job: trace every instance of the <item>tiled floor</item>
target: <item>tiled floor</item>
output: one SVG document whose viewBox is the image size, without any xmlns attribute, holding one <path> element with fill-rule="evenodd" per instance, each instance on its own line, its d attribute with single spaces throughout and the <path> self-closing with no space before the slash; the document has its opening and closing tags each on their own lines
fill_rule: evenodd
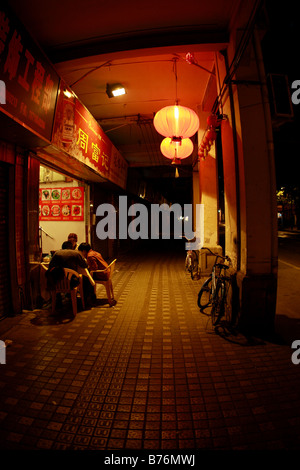
<svg viewBox="0 0 300 470">
<path fill-rule="evenodd" d="M 80 311 L 74 320 L 68 312 L 68 303 L 57 316 L 51 316 L 49 310 L 37 310 L 0 321 L 0 339 L 10 341 L 6 349 L 6 364 L 0 365 L 0 445 L 2 449 L 81 449 L 92 450 L 135 449 L 300 449 L 300 367 L 291 362 L 291 346 L 255 339 L 251 341 L 240 335 L 225 337 L 214 333 L 207 317 L 200 313 L 195 302 L 200 283 L 192 281 L 184 271 L 184 252 L 163 250 L 159 252 L 137 253 L 118 260 L 114 277 L 114 287 L 117 304 L 112 308 L 102 301 L 97 307 L 87 311 Z M 105 297 L 105 289 L 100 286 L 99 295 Z"/>
</svg>

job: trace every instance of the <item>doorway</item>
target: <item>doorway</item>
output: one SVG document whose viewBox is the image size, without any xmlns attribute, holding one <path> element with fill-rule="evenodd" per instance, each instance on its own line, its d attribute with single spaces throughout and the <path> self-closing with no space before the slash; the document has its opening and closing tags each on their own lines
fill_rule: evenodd
<svg viewBox="0 0 300 470">
<path fill-rule="evenodd" d="M 79 244 L 82 242 L 90 240 L 89 207 L 89 186 L 83 183 L 43 165 L 40 165 L 39 182 L 39 244 L 43 259 L 52 255 L 57 250 L 61 248 L 63 242 L 67 240 L 69 234 L 73 233 L 77 234 Z"/>
</svg>

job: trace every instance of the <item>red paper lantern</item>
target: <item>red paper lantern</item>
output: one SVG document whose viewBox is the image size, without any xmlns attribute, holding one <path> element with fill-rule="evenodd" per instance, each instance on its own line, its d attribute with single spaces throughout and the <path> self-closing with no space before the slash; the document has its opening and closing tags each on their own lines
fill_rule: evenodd
<svg viewBox="0 0 300 470">
<path fill-rule="evenodd" d="M 179 142 L 174 142 L 169 136 L 162 141 L 160 146 L 162 154 L 166 157 L 173 160 L 175 158 L 180 160 L 188 157 L 193 151 L 193 143 L 189 138 L 183 139 Z"/>
<path fill-rule="evenodd" d="M 202 140 L 202 141 L 204 145 L 205 148 L 209 143 L 209 140 L 207 136 L 207 134 L 205 134 Z"/>
<path fill-rule="evenodd" d="M 211 128 L 211 129 L 208 130 L 206 134 L 206 137 L 209 143 L 210 141 L 211 143 L 216 140 L 217 135 L 215 130 Z"/>
<path fill-rule="evenodd" d="M 209 127 L 217 127 L 218 123 L 218 120 L 217 115 L 213 114 L 212 114 L 207 117 L 207 123 Z"/>
<path fill-rule="evenodd" d="M 183 106 L 177 105 L 173 106 L 168 106 L 163 108 L 159 111 L 155 115 L 153 123 L 155 128 L 157 132 L 166 137 L 173 138 L 184 139 L 190 137 L 196 133 L 199 127 L 199 119 L 196 113 L 192 110 Z"/>
</svg>

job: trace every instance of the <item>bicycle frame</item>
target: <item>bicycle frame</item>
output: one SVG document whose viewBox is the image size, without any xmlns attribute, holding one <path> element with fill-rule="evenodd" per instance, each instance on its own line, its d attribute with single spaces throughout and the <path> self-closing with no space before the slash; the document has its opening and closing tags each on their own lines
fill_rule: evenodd
<svg viewBox="0 0 300 470">
<path fill-rule="evenodd" d="M 187 252 L 185 262 L 185 266 L 186 270 L 190 273 L 192 279 L 194 280 L 194 277 L 197 281 L 199 278 L 199 258 L 197 250 L 192 250 L 188 249 Z M 184 238 L 189 242 L 192 242 L 193 240 L 188 239 L 184 236 L 181 237 Z"/>
<path fill-rule="evenodd" d="M 216 257 L 212 269 L 211 274 L 202 285 L 198 295 L 198 305 L 201 310 L 211 304 L 211 315 L 214 326 L 216 325 L 224 314 L 226 301 L 227 291 L 226 293 L 227 284 L 230 278 L 225 275 L 225 271 L 229 268 L 228 264 L 225 264 L 225 261 L 232 262 L 228 256 L 223 256 L 212 252 L 208 247 L 203 247 Z M 207 300 L 202 300 L 204 293 L 208 293 L 208 298 L 204 297 Z M 223 260 L 223 262 L 219 263 L 219 259 Z M 216 314 L 216 320 L 214 319 Z"/>
<path fill-rule="evenodd" d="M 222 255 L 217 255 L 213 266 L 211 276 L 212 274 L 212 298 L 214 299 L 216 294 L 217 280 L 222 276 L 222 272 L 227 266 L 224 264 L 220 264 L 216 261 L 218 261 L 218 258 L 225 259 L 229 259 L 228 257 L 220 256 Z M 219 270 L 218 276 L 216 273 L 217 267 Z"/>
</svg>

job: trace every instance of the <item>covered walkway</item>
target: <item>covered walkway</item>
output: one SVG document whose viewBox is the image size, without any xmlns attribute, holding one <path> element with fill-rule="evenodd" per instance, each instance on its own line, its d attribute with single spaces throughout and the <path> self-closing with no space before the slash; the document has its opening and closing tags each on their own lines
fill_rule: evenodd
<svg viewBox="0 0 300 470">
<path fill-rule="evenodd" d="M 175 249 L 141 250 L 118 258 L 114 279 L 114 288 L 117 305 L 111 309 L 103 300 L 94 308 L 88 311 L 79 310 L 77 317 L 73 320 L 66 305 L 58 315 L 51 316 L 48 309 L 31 311 L 0 321 L 0 339 L 9 341 L 6 350 L 6 364 L 0 365 L 0 445 L 2 449 L 84 449 L 88 450 L 181 449 L 229 450 L 234 449 L 300 449 L 300 365 L 293 365 L 291 345 L 276 341 L 254 338 L 246 338 L 241 334 L 225 336 L 214 333 L 207 317 L 199 312 L 196 301 L 200 283 L 191 280 L 184 270 L 184 249 L 181 245 Z M 104 287 L 101 291 L 100 296 L 105 296 Z"/>
</svg>

